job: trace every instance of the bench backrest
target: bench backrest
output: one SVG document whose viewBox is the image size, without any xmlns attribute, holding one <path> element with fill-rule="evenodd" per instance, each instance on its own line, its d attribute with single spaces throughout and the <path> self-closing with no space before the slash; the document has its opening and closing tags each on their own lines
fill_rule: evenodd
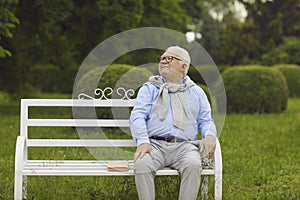
<svg viewBox="0 0 300 200">
<path fill-rule="evenodd" d="M 32 139 L 28 137 L 28 133 L 29 127 L 129 127 L 129 119 L 95 119 L 87 118 L 87 119 L 80 117 L 80 119 L 50 119 L 46 117 L 41 119 L 31 118 L 29 114 L 30 108 L 35 107 L 67 107 L 71 108 L 78 107 L 90 107 L 94 108 L 99 107 L 108 107 L 112 108 L 121 107 L 125 107 L 129 108 L 133 107 L 135 100 L 131 99 L 123 100 L 125 99 L 106 99 L 102 100 L 96 99 L 81 100 L 73 99 L 21 99 L 21 119 L 20 134 L 25 137 L 27 147 L 57 147 L 61 146 L 82 147 L 100 147 L 118 146 L 122 147 L 129 146 L 135 146 L 135 145 L 132 139 L 63 139 L 46 139 L 40 138 L 36 139 Z"/>
</svg>

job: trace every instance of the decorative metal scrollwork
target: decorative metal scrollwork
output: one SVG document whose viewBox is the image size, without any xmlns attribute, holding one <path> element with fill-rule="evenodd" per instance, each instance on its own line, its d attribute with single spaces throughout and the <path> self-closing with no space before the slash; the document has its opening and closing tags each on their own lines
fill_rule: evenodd
<svg viewBox="0 0 300 200">
<path fill-rule="evenodd" d="M 108 96 L 112 95 L 114 91 L 113 90 L 111 87 L 107 87 L 103 89 L 97 88 L 95 89 L 94 93 L 96 97 L 93 97 L 84 93 L 82 93 L 78 95 L 78 99 L 92 99 L 105 100 L 109 99 Z M 125 100 L 130 99 L 130 97 L 134 96 L 135 92 L 133 89 L 130 89 L 126 90 L 126 89 L 122 87 L 118 87 L 116 91 L 117 93 L 120 97 L 120 99 Z"/>
<path fill-rule="evenodd" d="M 130 99 L 130 97 L 134 96 L 135 93 L 133 89 L 131 89 L 125 90 L 124 88 L 120 87 L 117 89 L 117 93 L 120 97 L 121 95 L 121 99 Z M 123 92 L 120 92 L 121 91 Z"/>
<path fill-rule="evenodd" d="M 207 158 L 203 158 L 202 161 L 202 168 L 205 169 L 214 169 L 215 165 L 214 159 L 210 159 L 208 160 Z"/>
</svg>

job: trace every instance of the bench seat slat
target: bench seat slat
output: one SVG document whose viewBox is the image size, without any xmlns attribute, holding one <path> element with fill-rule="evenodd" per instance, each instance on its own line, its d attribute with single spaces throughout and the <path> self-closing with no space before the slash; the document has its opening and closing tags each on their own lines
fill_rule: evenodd
<svg viewBox="0 0 300 200">
<path fill-rule="evenodd" d="M 125 120 L 119 119 L 120 120 L 112 119 L 104 119 L 100 120 L 94 119 L 28 119 L 27 121 L 27 125 L 30 126 L 46 126 L 65 127 L 129 127 L 129 119 Z"/>
<path fill-rule="evenodd" d="M 136 147 L 136 146 L 133 140 L 117 139 L 90 139 L 27 139 L 27 146 L 30 147 Z"/>
<path fill-rule="evenodd" d="M 129 170 L 125 172 L 107 172 L 107 165 L 108 161 L 99 161 L 93 160 L 87 161 L 89 160 L 81 161 L 83 160 L 78 161 L 52 160 L 28 160 L 25 164 L 22 174 L 26 175 L 35 176 L 41 175 L 44 176 L 68 176 L 66 175 L 73 176 L 129 176 L 134 175 L 134 162 L 131 160 L 129 160 Z M 167 167 L 157 171 L 156 174 L 159 175 L 179 175 L 179 171 L 175 170 Z M 215 170 L 207 170 L 202 170 L 202 175 L 213 175 Z"/>
<path fill-rule="evenodd" d="M 101 100 L 97 99 L 93 100 L 88 100 L 68 99 L 22 99 L 22 105 L 26 106 L 47 107 L 51 106 L 68 107 L 72 106 L 75 107 L 132 107 L 134 104 L 135 100 L 133 99 L 126 100 L 118 99 L 113 99 Z"/>
</svg>

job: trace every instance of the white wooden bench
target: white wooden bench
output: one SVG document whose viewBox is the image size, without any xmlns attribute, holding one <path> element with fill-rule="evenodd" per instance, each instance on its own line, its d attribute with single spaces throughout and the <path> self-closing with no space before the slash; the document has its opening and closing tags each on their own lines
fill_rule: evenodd
<svg viewBox="0 0 300 200">
<path fill-rule="evenodd" d="M 129 164 L 129 170 L 125 172 L 107 172 L 107 166 L 108 160 L 32 160 L 28 159 L 28 154 L 29 148 L 36 147 L 42 148 L 49 147 L 135 147 L 133 140 L 127 139 L 43 139 L 45 138 L 32 139 L 29 137 L 29 127 L 117 127 L 129 127 L 129 119 L 39 119 L 29 118 L 29 109 L 35 107 L 123 107 L 133 107 L 134 100 L 125 98 L 121 99 L 111 99 L 104 98 L 100 99 L 38 99 L 21 99 L 21 117 L 20 134 L 17 139 L 15 157 L 15 176 L 14 197 L 16 200 L 26 198 L 27 188 L 26 177 L 29 176 L 134 176 L 134 164 L 133 160 L 128 160 Z M 215 199 L 222 199 L 222 161 L 220 145 L 217 139 L 216 149 L 212 169 L 204 169 L 201 175 L 214 175 L 214 193 Z M 179 175 L 178 171 L 168 168 L 157 171 L 156 175 Z M 207 182 L 202 189 L 203 195 L 207 195 Z"/>
</svg>

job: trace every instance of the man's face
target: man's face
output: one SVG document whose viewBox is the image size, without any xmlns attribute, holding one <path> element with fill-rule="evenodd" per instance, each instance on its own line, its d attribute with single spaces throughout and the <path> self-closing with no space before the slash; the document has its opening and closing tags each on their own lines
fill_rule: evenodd
<svg viewBox="0 0 300 200">
<path fill-rule="evenodd" d="M 181 60 L 178 55 L 175 54 L 171 52 L 166 51 L 161 57 L 161 60 L 158 67 L 160 75 L 162 75 L 167 81 L 174 82 L 178 82 L 183 79 L 184 75 L 184 70 L 186 66 L 186 64 L 182 64 Z"/>
</svg>

